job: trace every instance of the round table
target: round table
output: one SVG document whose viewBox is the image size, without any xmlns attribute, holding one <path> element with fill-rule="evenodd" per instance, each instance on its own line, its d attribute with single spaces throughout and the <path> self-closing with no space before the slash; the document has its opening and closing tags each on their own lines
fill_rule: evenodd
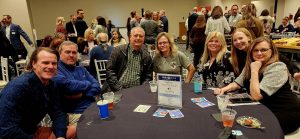
<svg viewBox="0 0 300 139">
<path fill-rule="evenodd" d="M 183 107 L 181 110 L 185 117 L 178 119 L 173 119 L 168 115 L 162 119 L 151 115 L 160 107 L 157 104 L 157 93 L 151 93 L 150 91 L 149 84 L 143 85 L 134 87 L 117 92 L 123 94 L 121 101 L 110 112 L 110 118 L 103 120 L 100 119 L 98 115 L 98 108 L 94 102 L 83 114 L 78 124 L 78 137 L 82 139 L 93 139 L 97 138 L 112 139 L 126 138 L 135 139 L 149 139 L 165 138 L 180 139 L 200 138 L 211 139 L 217 139 L 219 134 L 223 131 L 224 128 L 222 122 L 218 122 L 210 115 L 219 112 L 217 105 L 217 100 L 212 90 L 204 90 L 204 92 L 200 94 L 193 93 L 193 84 L 183 84 L 182 89 L 183 87 L 182 95 Z M 250 116 L 255 117 L 262 122 L 262 126 L 267 128 L 263 130 L 257 129 L 250 129 L 240 126 L 235 122 L 233 126 L 233 130 L 241 130 L 246 137 L 250 139 L 283 139 L 284 136 L 278 121 L 271 111 L 263 105 L 259 104 L 260 105 L 236 106 L 232 108 L 237 111 L 237 116 Z M 215 103 L 215 105 L 207 108 L 202 108 L 191 102 L 190 98 L 194 98 L 196 97 L 204 97 L 209 101 Z M 140 104 L 147 105 L 151 105 L 151 108 L 145 113 L 137 113 L 132 111 Z"/>
</svg>

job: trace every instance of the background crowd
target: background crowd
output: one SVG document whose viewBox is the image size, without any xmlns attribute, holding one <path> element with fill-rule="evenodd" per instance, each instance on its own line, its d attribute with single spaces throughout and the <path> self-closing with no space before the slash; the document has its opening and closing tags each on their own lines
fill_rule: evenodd
<svg viewBox="0 0 300 139">
<path fill-rule="evenodd" d="M 98 16 L 89 24 L 84 21 L 85 13 L 83 9 L 78 9 L 75 14 L 70 15 L 70 20 L 66 23 L 64 17 L 57 17 L 54 35 L 47 35 L 29 59 L 28 72 L 12 80 L 1 92 L 0 107 L 0 138 L 10 138 L 16 135 L 41 138 L 43 126 L 36 127 L 47 113 L 53 122 L 52 129 L 47 136 L 51 137 L 72 138 L 76 137 L 76 128 L 78 120 L 85 109 L 93 102 L 101 98 L 103 93 L 110 91 L 117 91 L 139 85 L 155 79 L 157 73 L 177 74 L 182 75 L 186 84 L 198 79 L 193 76 L 201 76 L 201 82 L 207 86 L 215 88 L 215 94 L 219 95 L 231 91 L 238 90 L 247 91 L 252 97 L 254 101 L 259 101 L 271 110 L 277 118 L 285 134 L 288 134 L 298 129 L 300 125 L 300 101 L 296 94 L 292 93 L 288 77 L 299 79 L 299 69 L 282 54 L 277 49 L 269 37 L 270 33 L 299 32 L 300 28 L 300 7 L 296 14 L 293 21 L 288 17 L 282 18 L 282 24 L 277 28 L 273 26 L 274 19 L 266 8 L 258 17 L 254 3 L 242 6 L 232 5 L 230 10 L 225 14 L 220 6 L 214 6 L 211 12 L 204 8 L 199 11 L 195 6 L 186 21 L 187 35 L 186 49 L 191 48 L 194 54 L 192 63 L 187 56 L 177 48 L 173 36 L 168 33 L 169 22 L 165 10 L 155 11 L 146 10 L 141 16 L 135 11 L 131 11 L 127 21 L 127 29 L 128 41 L 123 38 L 118 29 L 113 24 L 111 20 L 106 21 L 104 17 Z M 0 56 L 11 58 L 11 77 L 15 77 L 15 61 L 26 58 L 27 52 L 20 39 L 21 35 L 31 46 L 33 43 L 19 25 L 13 24 L 11 15 L 4 15 L 1 24 L 1 48 L 6 51 Z M 106 80 L 101 88 L 98 80 L 94 60 L 107 60 Z M 86 58 L 90 60 L 89 67 L 84 67 L 78 64 Z M 36 92 L 41 91 L 43 95 L 33 96 L 30 92 Z M 26 105 L 34 107 L 33 112 L 27 113 L 31 110 Z M 230 36 L 231 42 L 226 41 L 225 36 Z M 183 75 L 183 70 L 187 70 L 187 74 Z M 23 94 L 18 97 L 17 93 Z M 62 101 L 57 102 L 56 98 Z M 37 118 L 33 121 L 29 119 Z"/>
</svg>

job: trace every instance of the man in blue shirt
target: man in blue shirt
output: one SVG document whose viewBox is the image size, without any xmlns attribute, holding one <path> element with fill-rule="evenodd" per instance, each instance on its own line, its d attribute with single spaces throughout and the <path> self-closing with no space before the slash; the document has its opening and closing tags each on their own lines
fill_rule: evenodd
<svg viewBox="0 0 300 139">
<path fill-rule="evenodd" d="M 287 32 L 294 32 L 294 28 L 293 25 L 292 25 L 288 22 L 289 20 L 287 17 L 282 19 L 282 23 L 278 28 L 278 29 L 280 33 Z"/>
<path fill-rule="evenodd" d="M 24 74 L 9 82 L 6 86 L 2 91 L 2 95 L 0 99 L 0 138 L 3 139 L 9 138 L 7 139 L 17 138 L 28 139 L 39 138 L 43 132 L 39 132 L 41 128 L 38 128 L 38 123 L 42 120 L 44 116 L 48 113 L 53 121 L 53 125 L 52 129 L 53 133 L 49 132 L 49 138 L 57 138 L 64 139 L 66 136 L 67 126 L 66 115 L 61 109 L 58 92 L 54 83 L 50 80 L 57 73 L 57 57 L 55 51 L 49 48 L 42 47 L 36 49 L 32 54 L 30 60 L 28 70 L 29 68 L 30 72 Z"/>
<path fill-rule="evenodd" d="M 59 89 L 61 93 L 62 103 L 63 110 L 68 114 L 69 119 L 68 133 L 68 137 L 74 138 L 76 134 L 76 129 L 77 123 L 81 115 L 84 111 L 91 103 L 95 101 L 95 98 L 97 98 L 101 91 L 99 82 L 82 66 L 76 66 L 77 57 L 78 51 L 78 45 L 70 41 L 66 41 L 61 44 L 59 49 L 60 59 L 58 63 L 58 73 L 53 79 L 58 85 Z"/>
</svg>

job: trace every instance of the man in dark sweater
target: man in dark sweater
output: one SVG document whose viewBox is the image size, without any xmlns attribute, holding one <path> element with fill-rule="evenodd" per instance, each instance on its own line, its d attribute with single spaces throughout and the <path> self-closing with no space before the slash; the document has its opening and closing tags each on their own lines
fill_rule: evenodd
<svg viewBox="0 0 300 139">
<path fill-rule="evenodd" d="M 6 86 L 2 91 L 2 95 L 0 99 L 0 138 L 4 139 L 8 138 L 9 139 L 15 138 L 30 139 L 42 137 L 40 136 L 46 132 L 38 132 L 42 129 L 37 125 L 43 118 L 48 113 L 53 121 L 53 127 L 52 129 L 53 133 L 49 132 L 49 138 L 55 138 L 62 139 L 66 137 L 67 126 L 66 115 L 61 109 L 59 101 L 59 97 L 56 85 L 50 79 L 56 74 L 57 68 L 57 57 L 55 51 L 49 48 L 41 47 L 36 49 L 33 53 L 29 62 L 29 68 L 30 72 L 24 74 L 9 82 Z"/>
<path fill-rule="evenodd" d="M 77 19 L 75 23 L 75 25 L 77 33 L 77 37 L 83 37 L 84 39 L 84 33 L 85 31 L 88 27 L 85 21 L 83 20 L 85 12 L 84 14 L 84 11 L 82 9 L 78 9 L 77 12 Z"/>
</svg>

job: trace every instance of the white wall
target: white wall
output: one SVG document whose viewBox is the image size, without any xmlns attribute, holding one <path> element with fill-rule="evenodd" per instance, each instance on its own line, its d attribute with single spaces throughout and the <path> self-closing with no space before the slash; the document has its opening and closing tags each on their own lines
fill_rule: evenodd
<svg viewBox="0 0 300 139">
<path fill-rule="evenodd" d="M 285 0 L 284 11 L 284 16 L 288 16 L 290 14 L 295 15 L 297 11 L 300 6 L 300 0 Z"/>
<path fill-rule="evenodd" d="M 25 31 L 32 41 L 34 41 L 32 31 L 31 24 L 29 16 L 26 0 L 0 0 L 0 8 L 1 18 L 2 20 L 2 15 L 8 14 L 12 16 L 12 22 L 21 26 L 24 31 Z M 28 45 L 26 41 L 21 37 L 26 47 L 28 48 Z"/>
<path fill-rule="evenodd" d="M 270 15 L 273 15 L 274 11 L 274 8 L 275 0 L 262 0 L 258 1 L 254 1 L 250 2 L 252 3 L 256 6 L 257 10 L 257 16 L 261 16 L 260 15 L 262 11 L 262 10 L 266 9 L 269 10 Z"/>
<path fill-rule="evenodd" d="M 276 19 L 275 26 L 277 29 L 279 25 L 280 25 L 285 14 L 284 12 L 285 8 L 285 4 L 286 4 L 285 0 L 278 0 L 277 8 Z M 293 9 L 292 7 L 291 9 Z"/>
<path fill-rule="evenodd" d="M 69 14 L 75 13 L 76 9 L 81 8 L 85 9 L 86 16 L 85 21 L 89 24 L 92 19 L 99 15 L 100 15 L 112 20 L 115 25 L 124 27 L 126 23 L 126 20 L 129 15 L 130 11 L 135 10 L 141 13 L 141 8 L 153 10 L 165 9 L 167 16 L 169 19 L 169 31 L 177 37 L 179 31 L 178 22 L 186 21 L 185 20 L 188 14 L 194 6 L 198 5 L 202 6 L 211 5 L 212 7 L 219 5 L 224 9 L 226 5 L 229 8 L 234 4 L 242 5 L 251 1 L 249 0 L 178 0 L 154 0 L 148 1 L 132 0 L 128 1 L 124 0 L 88 0 L 86 1 L 78 0 L 6 0 L 0 0 L 0 14 L 10 14 L 13 18 L 13 22 L 19 24 L 30 37 L 33 41 L 32 26 L 37 30 L 37 35 L 40 40 L 43 37 L 48 34 L 52 35 L 55 27 L 55 21 L 57 16 L 64 16 L 67 21 L 69 20 Z M 295 14 L 300 4 L 300 0 L 278 0 L 278 3 L 276 27 L 280 24 L 282 18 L 290 13 Z M 259 15 L 262 10 L 266 8 L 270 9 L 270 13 L 272 13 L 275 0 L 251 0 L 257 7 Z M 28 13 L 27 3 L 31 7 Z M 31 12 L 32 20 L 29 19 Z M 23 44 L 27 46 L 27 42 Z"/>
<path fill-rule="evenodd" d="M 179 33 L 179 22 L 184 21 L 193 7 L 197 5 L 197 1 L 187 0 L 129 0 L 85 0 L 87 1 L 79 0 L 28 0 L 30 3 L 32 14 L 34 26 L 36 28 L 39 39 L 48 34 L 52 35 L 54 31 L 55 25 L 55 21 L 57 16 L 63 16 L 69 22 L 69 15 L 75 12 L 79 8 L 84 9 L 85 13 L 85 20 L 89 25 L 92 19 L 99 15 L 111 20 L 118 27 L 125 27 L 127 19 L 130 15 L 130 11 L 136 10 L 141 15 L 141 9 L 144 8 L 144 10 L 153 10 L 158 11 L 161 9 L 165 9 L 169 22 L 169 32 L 177 37 Z"/>
</svg>

